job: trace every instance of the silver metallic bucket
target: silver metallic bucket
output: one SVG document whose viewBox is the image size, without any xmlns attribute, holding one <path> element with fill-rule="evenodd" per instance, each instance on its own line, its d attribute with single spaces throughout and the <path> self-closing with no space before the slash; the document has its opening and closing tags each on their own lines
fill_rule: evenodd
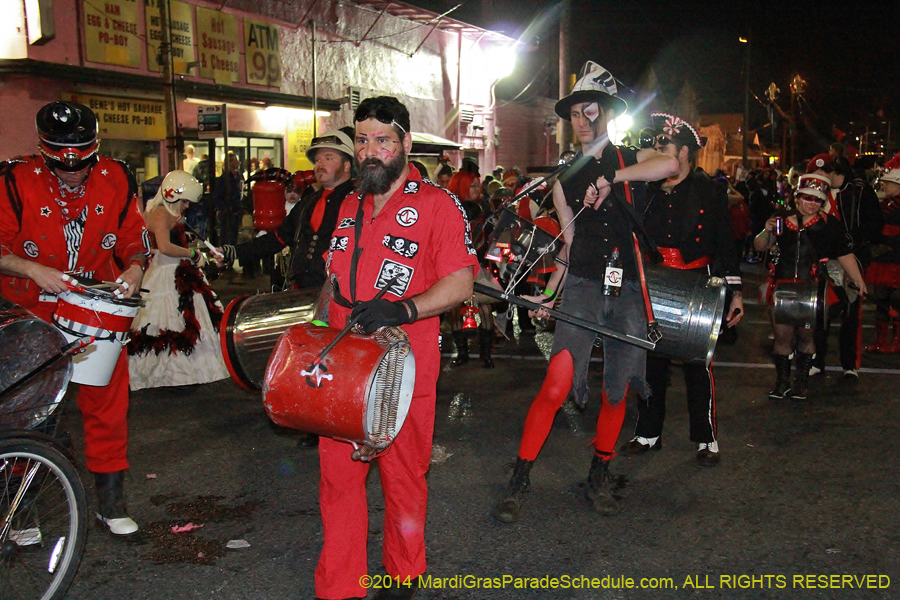
<svg viewBox="0 0 900 600">
<path fill-rule="evenodd" d="M 825 299 L 826 281 L 798 281 L 796 282 L 784 282 L 778 283 L 773 293 L 773 317 L 776 324 L 800 326 L 810 329 L 824 327 L 827 322 L 827 308 Z"/>
<path fill-rule="evenodd" d="M 652 265 L 646 265 L 646 279 L 654 314 L 662 337 L 658 342 L 653 353 L 684 362 L 701 363 L 708 366 L 713 356 L 722 321 L 725 304 L 725 285 L 723 279 L 693 272 Z"/>
</svg>

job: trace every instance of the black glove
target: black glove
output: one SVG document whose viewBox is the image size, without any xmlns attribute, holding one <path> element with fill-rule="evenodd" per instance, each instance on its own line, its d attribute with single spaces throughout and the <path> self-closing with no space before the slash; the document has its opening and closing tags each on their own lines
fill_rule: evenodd
<svg viewBox="0 0 900 600">
<path fill-rule="evenodd" d="M 226 266 L 232 265 L 237 258 L 235 246 L 231 245 L 224 245 L 221 247 L 221 251 L 224 257 L 224 261 Z"/>
<path fill-rule="evenodd" d="M 371 333 L 381 327 L 388 326 L 397 326 L 413 322 L 405 302 L 393 302 L 381 299 L 367 301 L 360 302 L 355 305 L 351 314 L 351 318 L 359 317 L 357 321 L 364 333 Z"/>
</svg>

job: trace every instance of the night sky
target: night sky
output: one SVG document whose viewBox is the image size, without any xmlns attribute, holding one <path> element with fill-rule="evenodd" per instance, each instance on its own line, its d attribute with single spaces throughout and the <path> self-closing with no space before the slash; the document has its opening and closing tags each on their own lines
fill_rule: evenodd
<svg viewBox="0 0 900 600">
<path fill-rule="evenodd" d="M 888 1 L 750 2 L 742 0 L 713 3 L 694 0 L 573 0 L 572 62 L 576 71 L 586 59 L 593 59 L 613 73 L 626 89 L 620 93 L 633 105 L 649 92 L 648 81 L 659 94 L 655 106 L 676 104 L 687 88 L 695 93 L 697 113 L 743 112 L 745 90 L 743 70 L 747 47 L 738 41 L 739 36 L 750 37 L 751 92 L 762 100 L 769 83 L 773 82 L 782 90 L 777 103 L 788 112 L 790 108 L 789 80 L 797 72 L 808 82 L 803 107 L 811 125 L 827 136 L 835 126 L 849 133 L 861 133 L 866 129 L 887 137 L 890 122 L 890 143 L 895 148 L 900 132 L 900 1 Z M 557 96 L 557 4 L 532 0 L 466 2 L 450 17 L 519 38 L 535 50 L 524 54 L 513 75 L 498 86 L 498 95 L 505 99 L 535 95 Z M 409 3 L 441 13 L 460 3 L 455 0 L 418 0 Z M 751 98 L 751 129 L 768 122 L 766 107 Z"/>
</svg>

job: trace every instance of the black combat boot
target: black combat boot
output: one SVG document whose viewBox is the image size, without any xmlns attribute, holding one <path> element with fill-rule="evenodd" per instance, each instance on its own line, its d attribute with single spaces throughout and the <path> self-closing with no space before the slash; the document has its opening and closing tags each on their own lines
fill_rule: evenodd
<svg viewBox="0 0 900 600">
<path fill-rule="evenodd" d="M 788 394 L 791 399 L 804 400 L 807 398 L 809 372 L 813 359 L 813 354 L 807 354 L 797 351 L 795 359 L 795 374 L 793 384 Z"/>
<path fill-rule="evenodd" d="M 783 399 L 790 390 L 791 385 L 790 381 L 791 359 L 789 355 L 772 354 L 776 370 L 776 380 L 775 387 L 768 393 L 768 397 L 772 399 Z"/>
<path fill-rule="evenodd" d="M 593 505 L 596 512 L 606 516 L 611 516 L 619 513 L 619 506 L 612 494 L 613 479 L 609 469 L 609 461 L 598 455 L 594 455 L 589 472 L 585 489 L 585 496 Z"/>
<path fill-rule="evenodd" d="M 125 471 L 110 473 L 95 473 L 95 485 L 99 503 L 97 518 L 112 534 L 119 536 L 125 536 L 138 532 L 138 526 L 127 514 L 124 492 L 124 479 Z"/>
<path fill-rule="evenodd" d="M 479 337 L 480 357 L 483 362 L 483 368 L 487 368 L 490 369 L 495 367 L 494 361 L 492 359 L 492 350 L 494 331 L 480 328 L 478 329 Z"/>
<path fill-rule="evenodd" d="M 496 520 L 506 523 L 512 523 L 517 521 L 522 500 L 521 495 L 528 490 L 530 484 L 529 473 L 535 461 L 518 458 L 505 495 L 493 509 L 492 514 Z"/>
<path fill-rule="evenodd" d="M 451 360 L 451 366 L 455 367 L 467 364 L 469 360 L 468 339 L 463 331 L 453 331 L 452 335 L 457 351 L 457 355 Z"/>
</svg>

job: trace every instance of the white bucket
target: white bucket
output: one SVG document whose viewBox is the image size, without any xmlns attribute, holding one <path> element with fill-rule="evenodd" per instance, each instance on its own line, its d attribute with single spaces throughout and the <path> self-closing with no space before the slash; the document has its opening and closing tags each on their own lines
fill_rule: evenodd
<svg viewBox="0 0 900 600">
<path fill-rule="evenodd" d="M 71 291 L 59 294 L 57 308 L 53 316 L 53 324 L 59 328 L 69 342 L 82 338 L 95 336 L 95 342 L 73 357 L 73 374 L 71 381 L 81 384 L 103 387 L 109 384 L 111 377 L 124 346 L 128 341 L 130 327 L 141 306 L 141 301 L 136 299 L 117 299 L 111 295 L 102 297 L 96 294 Z"/>
</svg>

